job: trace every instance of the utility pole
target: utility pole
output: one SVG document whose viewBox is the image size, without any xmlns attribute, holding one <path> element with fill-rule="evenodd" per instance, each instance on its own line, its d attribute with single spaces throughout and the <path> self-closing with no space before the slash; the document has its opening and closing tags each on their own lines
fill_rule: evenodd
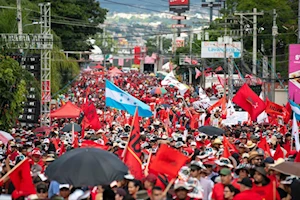
<svg viewBox="0 0 300 200">
<path fill-rule="evenodd" d="M 265 14 L 262 12 L 257 12 L 257 10 L 258 9 L 254 8 L 252 13 L 241 13 L 235 12 L 235 15 L 239 15 L 240 17 L 245 19 L 253 24 L 253 49 L 252 68 L 252 72 L 255 76 L 257 73 L 257 16 Z M 244 16 L 253 16 L 253 20 L 252 21 Z M 241 36 L 243 36 L 243 31 L 241 30 Z M 242 29 L 243 29 L 242 25 L 241 24 L 240 29 Z M 243 22 L 243 19 L 239 20 L 242 22 Z M 243 47 L 243 44 L 242 45 Z"/>
<path fill-rule="evenodd" d="M 228 98 L 231 100 L 233 97 L 233 59 L 231 56 L 228 60 L 228 77 L 229 75 L 228 80 Z M 226 80 L 225 81 L 226 83 Z"/>
<path fill-rule="evenodd" d="M 154 69 L 154 71 L 155 75 L 158 70 L 159 62 L 160 54 L 160 50 L 159 52 L 160 48 L 160 37 L 158 34 L 156 37 L 156 48 L 157 58 L 155 62 Z"/>
<path fill-rule="evenodd" d="M 252 70 L 252 72 L 255 76 L 257 73 L 257 15 L 254 13 L 257 13 L 257 9 L 255 7 L 253 10 L 254 15 L 253 13 L 253 57 L 252 66 L 253 64 Z"/>
<path fill-rule="evenodd" d="M 160 71 L 163 64 L 163 60 L 164 56 L 162 55 L 164 54 L 163 47 L 163 37 L 161 34 L 160 41 L 160 54 L 159 58 L 158 69 L 156 70 Z"/>
<path fill-rule="evenodd" d="M 268 82 L 266 81 L 268 77 L 268 58 L 265 54 L 263 57 L 263 73 L 262 75 L 264 79 L 263 84 L 263 91 L 264 95 L 264 99 L 265 101 L 267 96 L 269 99 L 269 90 L 268 92 L 269 86 L 268 88 L 269 84 L 270 83 L 266 83 Z"/>
<path fill-rule="evenodd" d="M 190 56 L 190 60 L 189 75 L 189 84 L 193 83 L 192 82 L 192 51 L 193 37 L 194 34 L 192 30 L 191 32 L 190 37 L 190 51 L 189 49 Z"/>
<path fill-rule="evenodd" d="M 177 37 L 180 37 L 181 35 L 181 28 L 178 28 L 177 31 Z M 179 20 L 181 19 L 177 20 L 177 24 L 181 24 L 181 20 Z M 181 14 L 179 11 L 178 16 L 181 16 Z"/>
<path fill-rule="evenodd" d="M 19 35 L 23 34 L 22 18 L 22 11 L 21 4 L 21 0 L 17 0 L 17 19 L 18 33 Z M 20 53 L 23 53 L 23 49 L 19 49 Z"/>
<path fill-rule="evenodd" d="M 275 8 L 273 11 L 273 21 L 272 34 L 273 38 L 272 45 L 272 70 L 271 77 L 272 81 L 271 88 L 271 101 L 275 102 L 275 86 L 276 68 L 276 37 L 278 33 L 278 28 L 276 22 L 277 14 Z"/>
</svg>

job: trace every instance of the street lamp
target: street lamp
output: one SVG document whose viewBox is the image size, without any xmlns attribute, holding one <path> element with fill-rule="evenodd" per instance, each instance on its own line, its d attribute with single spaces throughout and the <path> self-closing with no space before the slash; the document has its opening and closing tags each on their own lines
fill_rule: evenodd
<svg viewBox="0 0 300 200">
<path fill-rule="evenodd" d="M 227 45 L 231 45 L 232 43 L 232 38 L 228 36 L 218 37 L 218 45 L 220 46 L 224 46 L 224 80 L 225 78 L 224 85 L 224 95 L 226 98 L 227 85 L 226 80 L 227 70 L 226 72 L 227 62 L 227 57 L 228 59 L 227 52 Z M 233 87 L 232 80 L 233 70 L 228 68 L 229 80 L 228 79 L 229 91 L 229 98 L 232 98 L 232 93 Z"/>
</svg>

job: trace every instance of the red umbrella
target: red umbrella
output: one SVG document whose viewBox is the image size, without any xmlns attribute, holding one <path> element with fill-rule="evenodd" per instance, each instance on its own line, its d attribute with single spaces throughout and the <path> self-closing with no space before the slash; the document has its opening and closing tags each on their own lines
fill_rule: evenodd
<svg viewBox="0 0 300 200">
<path fill-rule="evenodd" d="M 35 133 L 50 132 L 52 129 L 52 127 L 45 126 L 39 127 L 33 130 L 34 134 Z"/>
<path fill-rule="evenodd" d="M 97 65 L 90 68 L 95 69 L 104 69 L 104 67 L 102 65 L 98 64 Z"/>
</svg>

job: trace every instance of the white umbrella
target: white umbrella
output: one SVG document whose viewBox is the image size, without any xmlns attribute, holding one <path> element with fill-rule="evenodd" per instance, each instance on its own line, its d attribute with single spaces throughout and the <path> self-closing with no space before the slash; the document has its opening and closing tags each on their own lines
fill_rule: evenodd
<svg viewBox="0 0 300 200">
<path fill-rule="evenodd" d="M 14 138 L 11 136 L 12 135 L 4 131 L 0 131 L 0 141 L 1 141 L 5 144 L 7 144 L 9 140 L 13 140 Z"/>
</svg>

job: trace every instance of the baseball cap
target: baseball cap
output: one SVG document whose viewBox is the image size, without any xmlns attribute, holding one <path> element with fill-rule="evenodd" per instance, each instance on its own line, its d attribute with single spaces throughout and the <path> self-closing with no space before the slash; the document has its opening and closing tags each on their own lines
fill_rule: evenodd
<svg viewBox="0 0 300 200">
<path fill-rule="evenodd" d="M 70 185 L 68 184 L 60 184 L 59 187 L 59 189 L 63 189 L 64 188 L 69 189 L 70 187 Z"/>
<path fill-rule="evenodd" d="M 145 179 L 145 181 L 148 181 L 152 183 L 156 183 L 157 179 L 156 175 L 152 174 L 149 174 Z"/>
<path fill-rule="evenodd" d="M 270 164 L 274 164 L 274 159 L 271 157 L 267 157 L 264 161 L 264 163 Z"/>
<path fill-rule="evenodd" d="M 252 182 L 250 178 L 246 177 L 247 178 L 244 178 L 240 181 L 238 183 L 250 188 L 252 188 Z"/>
<path fill-rule="evenodd" d="M 231 170 L 227 168 L 223 168 L 222 170 L 221 168 L 220 175 L 222 175 L 226 176 L 231 174 Z"/>
</svg>

